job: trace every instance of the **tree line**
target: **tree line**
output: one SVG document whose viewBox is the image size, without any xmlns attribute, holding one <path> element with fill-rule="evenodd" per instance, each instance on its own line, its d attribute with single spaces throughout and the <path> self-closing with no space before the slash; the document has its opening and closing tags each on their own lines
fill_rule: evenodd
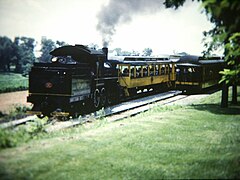
<svg viewBox="0 0 240 180">
<path fill-rule="evenodd" d="M 151 56 L 153 51 L 151 48 L 144 48 L 141 54 L 140 52 L 134 50 L 130 51 L 126 51 L 121 49 L 122 48 L 116 48 L 111 51 L 115 52 L 115 55 L 118 56 Z"/>
<path fill-rule="evenodd" d="M 37 44 L 37 42 L 34 38 L 22 36 L 23 37 L 15 37 L 13 41 L 8 37 L 6 36 L 0 36 L 0 72 L 13 72 L 20 73 L 24 75 L 27 75 L 34 63 L 35 62 L 45 62 L 49 63 L 51 59 L 51 55 L 48 53 L 50 52 L 54 49 L 62 46 L 67 45 L 67 43 L 63 41 L 54 41 L 45 37 L 42 37 L 41 42 L 41 47 L 40 51 L 41 55 L 38 57 L 35 56 L 35 48 Z M 123 52 L 121 48 L 116 48 L 112 51 L 115 51 L 117 56 L 131 56 L 129 55 L 139 56 L 140 54 L 139 52 L 133 50 L 132 52 L 128 51 L 124 51 Z M 142 53 L 142 55 L 146 56 L 150 56 L 152 53 L 152 49 L 150 48 L 145 48 Z M 97 49 L 99 46 L 95 44 L 90 44 L 89 47 L 95 49 Z"/>
<path fill-rule="evenodd" d="M 25 75 L 29 72 L 31 67 L 32 67 L 34 62 L 50 62 L 51 57 L 49 53 L 51 51 L 57 47 L 59 47 L 68 44 L 63 41 L 54 41 L 45 37 L 44 36 L 41 40 L 41 46 L 40 53 L 41 53 L 40 57 L 36 57 L 34 51 L 35 46 L 36 48 L 37 42 L 34 38 L 22 36 L 23 37 L 15 37 L 13 41 L 8 37 L 6 36 L 0 36 L 0 71 L 5 72 L 13 72 L 20 73 Z"/>
</svg>

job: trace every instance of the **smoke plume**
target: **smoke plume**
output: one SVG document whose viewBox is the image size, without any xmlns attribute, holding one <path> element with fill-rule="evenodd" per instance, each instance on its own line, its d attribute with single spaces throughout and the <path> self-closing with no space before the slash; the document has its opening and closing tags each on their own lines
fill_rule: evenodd
<svg viewBox="0 0 240 180">
<path fill-rule="evenodd" d="M 132 19 L 133 15 L 154 13 L 160 10 L 163 5 L 163 0 L 110 0 L 108 4 L 108 5 L 102 7 L 101 11 L 99 12 L 97 16 L 98 20 L 97 29 L 101 34 L 102 35 L 103 47 L 107 47 L 112 40 L 112 36 L 116 33 L 116 29 L 118 25 L 123 23 L 130 22 Z"/>
</svg>

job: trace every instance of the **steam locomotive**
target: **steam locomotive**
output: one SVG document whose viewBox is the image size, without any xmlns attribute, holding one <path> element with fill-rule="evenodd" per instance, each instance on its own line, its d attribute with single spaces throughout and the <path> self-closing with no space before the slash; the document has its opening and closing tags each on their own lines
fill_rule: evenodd
<svg viewBox="0 0 240 180">
<path fill-rule="evenodd" d="M 35 63 L 29 74 L 29 94 L 26 100 L 34 105 L 31 112 L 41 118 L 45 116 L 52 116 L 54 115 L 67 117 L 70 116 L 77 116 L 80 114 L 99 109 L 104 106 L 118 102 L 125 98 L 134 96 L 141 92 L 148 91 L 166 91 L 170 89 L 176 88 L 176 84 L 180 88 L 185 88 L 180 85 L 195 85 L 195 81 L 203 81 L 203 79 L 190 79 L 182 78 L 181 74 L 186 71 L 182 70 L 186 67 L 187 58 L 181 57 L 178 64 L 178 62 L 165 57 L 161 58 L 157 57 L 120 57 L 108 58 L 108 49 L 104 48 L 98 51 L 82 45 L 76 45 L 74 46 L 68 45 L 56 49 L 51 52 L 52 58 L 52 63 Z M 200 76 L 207 76 L 203 72 Z M 201 66 L 201 61 L 200 64 L 191 66 Z M 220 61 L 215 64 L 223 64 Z M 214 76 L 216 80 L 219 78 Z M 215 74 L 219 72 L 214 71 Z M 191 84 L 190 81 L 194 82 Z"/>
</svg>

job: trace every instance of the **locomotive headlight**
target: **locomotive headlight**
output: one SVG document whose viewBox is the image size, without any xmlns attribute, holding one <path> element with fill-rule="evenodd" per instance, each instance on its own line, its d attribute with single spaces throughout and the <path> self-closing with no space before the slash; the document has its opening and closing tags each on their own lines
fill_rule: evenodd
<svg viewBox="0 0 240 180">
<path fill-rule="evenodd" d="M 53 62 L 53 63 L 58 61 L 58 58 L 57 57 L 53 57 L 51 61 Z"/>
</svg>

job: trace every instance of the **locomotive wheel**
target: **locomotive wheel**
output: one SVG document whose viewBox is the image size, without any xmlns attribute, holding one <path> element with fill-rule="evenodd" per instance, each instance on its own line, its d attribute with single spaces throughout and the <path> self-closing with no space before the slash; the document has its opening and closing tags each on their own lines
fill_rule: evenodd
<svg viewBox="0 0 240 180">
<path fill-rule="evenodd" d="M 41 105 L 37 105 L 35 103 L 32 109 L 32 111 L 41 111 L 40 106 Z M 43 114 L 37 114 L 37 117 L 41 119 L 42 119 L 46 116 Z"/>
<path fill-rule="evenodd" d="M 106 104 L 107 99 L 106 92 L 105 88 L 102 88 L 101 91 L 101 105 L 103 106 L 107 105 Z"/>
<path fill-rule="evenodd" d="M 101 97 L 100 93 L 98 89 L 95 89 L 93 96 L 93 104 L 96 109 L 98 109 L 100 107 Z"/>
</svg>

